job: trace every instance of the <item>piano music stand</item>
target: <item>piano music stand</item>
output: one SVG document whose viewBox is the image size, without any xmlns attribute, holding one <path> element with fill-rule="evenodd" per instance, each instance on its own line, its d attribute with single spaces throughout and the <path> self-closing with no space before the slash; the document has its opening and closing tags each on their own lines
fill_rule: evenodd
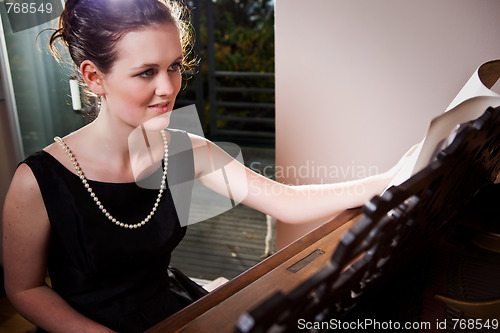
<svg viewBox="0 0 500 333">
<path fill-rule="evenodd" d="M 487 109 L 480 118 L 462 125 L 453 142 L 438 154 L 436 159 L 401 185 L 389 188 L 383 195 L 374 198 L 364 206 L 364 215 L 342 238 L 328 265 L 296 288 L 287 294 L 278 292 L 241 316 L 236 329 L 237 332 L 285 332 L 297 330 L 299 319 L 305 322 L 324 322 L 333 318 L 338 319 L 344 318 L 363 302 L 367 295 L 372 294 L 384 279 L 423 253 L 442 228 L 455 218 L 479 191 L 493 182 L 500 171 L 500 107 Z"/>
</svg>

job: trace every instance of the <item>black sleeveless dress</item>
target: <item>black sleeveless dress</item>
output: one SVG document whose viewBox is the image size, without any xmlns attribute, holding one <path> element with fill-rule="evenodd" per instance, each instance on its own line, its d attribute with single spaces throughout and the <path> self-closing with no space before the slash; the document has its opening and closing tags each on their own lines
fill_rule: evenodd
<svg viewBox="0 0 500 333">
<path fill-rule="evenodd" d="M 171 131 L 167 183 L 175 182 L 184 186 L 176 186 L 175 194 L 168 186 L 161 199 L 159 207 L 152 219 L 142 227 L 135 229 L 126 229 L 115 225 L 107 219 L 91 198 L 78 176 L 67 169 L 51 155 L 44 151 L 33 154 L 24 161 L 32 170 L 39 185 L 51 225 L 52 230 L 48 262 L 48 269 L 53 289 L 59 293 L 75 310 L 100 323 L 119 332 L 141 332 L 181 309 L 205 294 L 204 290 L 175 269 L 169 267 L 171 253 L 185 235 L 186 229 L 179 222 L 179 214 L 186 218 L 187 211 L 177 212 L 173 200 L 190 200 L 191 190 L 189 179 L 193 179 L 194 171 L 192 149 L 184 149 L 189 140 L 185 132 Z M 89 180 L 90 185 L 107 210 L 120 221 L 133 224 L 142 220 L 151 210 L 158 194 L 158 189 L 148 189 L 133 183 L 107 183 Z M 162 171 L 160 167 L 151 177 L 161 177 Z"/>
</svg>

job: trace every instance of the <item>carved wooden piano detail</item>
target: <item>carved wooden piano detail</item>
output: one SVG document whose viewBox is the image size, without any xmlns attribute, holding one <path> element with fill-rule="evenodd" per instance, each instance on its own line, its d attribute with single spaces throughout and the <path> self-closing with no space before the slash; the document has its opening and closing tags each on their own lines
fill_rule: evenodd
<svg viewBox="0 0 500 333">
<path fill-rule="evenodd" d="M 203 298 L 152 328 L 149 332 L 297 332 L 299 323 L 328 323 L 332 320 L 351 322 L 360 319 L 372 319 L 382 322 L 428 322 L 432 325 L 446 323 L 449 330 L 455 324 L 467 323 L 467 318 L 479 319 L 483 329 L 487 319 L 490 326 L 500 320 L 500 253 L 499 249 L 500 219 L 493 202 L 500 200 L 499 185 L 492 185 L 500 171 L 500 107 L 489 109 L 475 121 L 462 125 L 453 142 L 439 154 L 436 160 L 401 185 L 389 189 L 381 196 L 375 197 L 362 209 L 348 210 Z M 329 331 L 327 325 L 319 331 Z"/>
</svg>

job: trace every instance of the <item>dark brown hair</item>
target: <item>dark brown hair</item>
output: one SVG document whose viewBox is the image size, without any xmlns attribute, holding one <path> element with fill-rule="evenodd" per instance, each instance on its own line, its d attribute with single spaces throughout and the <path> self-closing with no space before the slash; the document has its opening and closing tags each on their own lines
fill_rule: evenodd
<svg viewBox="0 0 500 333">
<path fill-rule="evenodd" d="M 192 49 L 192 31 L 186 17 L 185 7 L 177 1 L 159 0 L 68 0 L 60 17 L 58 29 L 53 32 L 49 41 L 50 49 L 57 58 L 60 54 L 55 46 L 56 42 L 61 41 L 68 47 L 69 53 L 75 65 L 79 67 L 84 60 L 90 60 L 104 73 L 108 73 L 116 59 L 116 45 L 120 40 L 122 36 L 129 32 L 150 26 L 171 23 L 175 24 L 179 30 L 181 42 L 186 59 L 188 59 Z M 190 65 L 189 60 L 183 65 Z"/>
</svg>

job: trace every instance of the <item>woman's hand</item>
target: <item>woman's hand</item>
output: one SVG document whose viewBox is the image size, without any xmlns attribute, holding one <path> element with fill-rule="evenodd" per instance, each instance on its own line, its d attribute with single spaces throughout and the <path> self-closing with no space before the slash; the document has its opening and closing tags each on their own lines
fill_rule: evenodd
<svg viewBox="0 0 500 333">
<path fill-rule="evenodd" d="M 393 167 L 382 175 L 387 179 L 387 188 L 393 185 L 398 185 L 403 182 L 411 176 L 417 160 L 422 143 L 420 143 L 411 147 Z"/>
</svg>

